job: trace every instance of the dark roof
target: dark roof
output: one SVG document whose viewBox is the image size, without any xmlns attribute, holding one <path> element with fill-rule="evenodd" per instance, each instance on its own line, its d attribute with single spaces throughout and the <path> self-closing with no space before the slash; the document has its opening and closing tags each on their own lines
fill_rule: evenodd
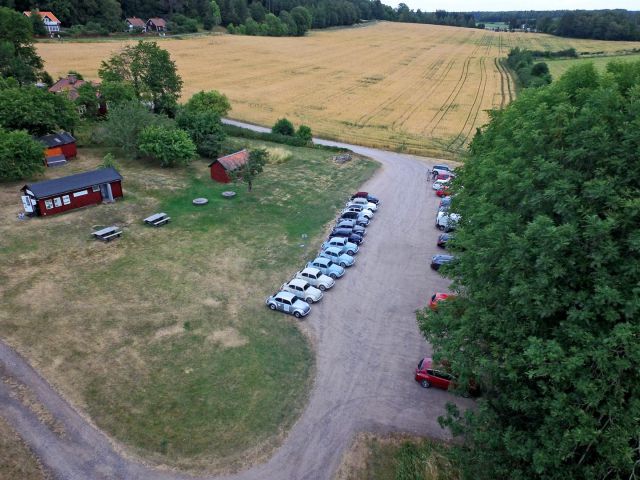
<svg viewBox="0 0 640 480">
<path fill-rule="evenodd" d="M 167 25 L 166 24 L 165 20 L 161 18 L 156 17 L 154 18 L 149 18 L 149 19 L 147 23 L 151 22 L 153 24 L 157 27 L 164 27 Z"/>
<path fill-rule="evenodd" d="M 34 193 L 36 199 L 44 198 L 69 192 L 81 190 L 96 185 L 122 180 L 122 176 L 113 168 L 109 167 L 81 173 L 60 178 L 25 185 L 22 190 L 27 189 Z"/>
<path fill-rule="evenodd" d="M 38 138 L 39 141 L 49 148 L 75 143 L 76 139 L 68 132 L 62 132 L 54 134 L 49 134 Z"/>
<path fill-rule="evenodd" d="M 136 17 L 129 17 L 125 19 L 128 22 L 132 25 L 134 26 L 143 28 L 145 26 L 145 22 L 141 19 Z"/>
<path fill-rule="evenodd" d="M 209 164 L 209 168 L 218 161 L 227 171 L 233 170 L 245 164 L 248 160 L 249 156 L 249 152 L 245 149 L 222 157 Z"/>
</svg>

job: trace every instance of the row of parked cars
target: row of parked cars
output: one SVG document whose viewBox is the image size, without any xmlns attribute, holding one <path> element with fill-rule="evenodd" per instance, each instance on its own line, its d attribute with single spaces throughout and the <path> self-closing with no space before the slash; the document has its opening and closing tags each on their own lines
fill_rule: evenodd
<svg viewBox="0 0 640 480">
<path fill-rule="evenodd" d="M 344 275 L 345 269 L 355 265 L 355 256 L 359 251 L 366 234 L 366 228 L 372 220 L 380 205 L 379 199 L 368 192 L 356 192 L 349 200 L 337 219 L 336 223 L 327 239 L 321 246 L 318 256 L 306 264 L 305 268 L 299 271 L 287 282 L 282 285 L 277 293 L 268 297 L 265 302 L 270 309 L 282 311 L 293 315 L 297 318 L 303 318 L 311 312 L 311 304 L 320 301 L 323 297 L 325 291 L 331 289 L 335 284 L 336 280 Z"/>
</svg>

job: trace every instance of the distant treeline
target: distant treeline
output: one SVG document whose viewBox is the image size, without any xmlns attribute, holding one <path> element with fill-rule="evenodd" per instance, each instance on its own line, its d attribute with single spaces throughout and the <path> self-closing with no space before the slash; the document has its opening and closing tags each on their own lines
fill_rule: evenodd
<svg viewBox="0 0 640 480">
<path fill-rule="evenodd" d="M 633 12 L 625 10 L 618 10 L 572 11 L 561 10 L 557 11 L 478 12 L 472 12 L 477 23 L 496 22 L 503 22 L 508 24 L 510 29 L 518 29 L 523 28 L 565 37 L 610 40 L 640 40 L 640 12 Z"/>
</svg>

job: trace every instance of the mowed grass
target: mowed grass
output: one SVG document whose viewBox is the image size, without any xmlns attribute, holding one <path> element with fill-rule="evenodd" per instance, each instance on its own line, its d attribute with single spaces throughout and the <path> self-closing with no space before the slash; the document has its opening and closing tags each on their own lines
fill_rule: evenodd
<svg viewBox="0 0 640 480">
<path fill-rule="evenodd" d="M 199 161 L 186 170 L 166 170 L 133 160 L 118 160 L 124 179 L 125 198 L 111 205 L 91 207 L 54 217 L 17 222 L 15 215 L 20 211 L 19 184 L 0 185 L 0 237 L 3 247 L 0 257 L 0 335 L 28 357 L 61 392 L 89 414 L 98 426 L 147 460 L 196 472 L 231 471 L 268 457 L 303 408 L 312 377 L 313 353 L 295 318 L 268 311 L 263 300 L 289 278 L 319 246 L 324 229 L 346 197 L 375 171 L 377 163 L 361 158 L 338 167 L 331 159 L 331 152 L 315 149 L 269 146 L 292 154 L 289 160 L 267 167 L 250 194 L 245 187 L 211 182 L 205 160 Z M 68 166 L 47 172 L 51 177 L 96 167 L 104 151 L 85 151 Z M 90 239 L 92 227 L 116 224 L 123 228 L 123 237 L 107 245 Z M 160 210 L 170 214 L 173 222 L 159 229 L 144 226 L 141 219 Z M 220 193 L 231 188 L 239 192 L 235 199 L 225 200 Z M 190 200 L 203 196 L 210 200 L 208 205 L 195 207 Z M 259 144 L 232 139 L 237 147 Z"/>
<path fill-rule="evenodd" d="M 515 46 L 540 50 L 558 50 L 574 47 L 578 52 L 616 51 L 640 47 L 640 42 L 611 42 L 560 38 L 542 34 L 497 32 L 442 26 L 379 22 L 365 27 L 315 31 L 302 38 L 278 38 L 220 35 L 181 40 L 163 40 L 160 44 L 171 53 L 184 80 L 184 98 L 202 89 L 217 89 L 229 96 L 232 106 L 230 117 L 269 126 L 281 117 L 309 125 L 318 136 L 364 145 L 436 156 L 455 157 L 488 119 L 487 110 L 502 107 L 515 97 L 513 78 L 499 62 Z M 94 79 L 101 61 L 124 46 L 125 42 L 80 43 L 38 43 L 38 51 L 45 61 L 47 69 L 54 77 L 75 69 Z"/>
<path fill-rule="evenodd" d="M 630 55 L 602 56 L 572 59 L 546 60 L 550 71 L 554 79 L 558 78 L 570 68 L 573 66 L 590 62 L 593 63 L 597 70 L 604 72 L 608 63 L 612 61 L 632 62 L 633 61 L 640 61 L 640 54 L 628 54 Z"/>
<path fill-rule="evenodd" d="M 49 478 L 42 469 L 35 457 L 32 453 L 20 439 L 2 417 L 0 417 L 0 479 L 33 480 L 45 480 Z"/>
</svg>

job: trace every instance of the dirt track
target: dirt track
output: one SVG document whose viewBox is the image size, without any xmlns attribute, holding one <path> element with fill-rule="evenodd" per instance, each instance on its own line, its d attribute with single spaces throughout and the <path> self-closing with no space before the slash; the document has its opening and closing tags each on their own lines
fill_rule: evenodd
<svg viewBox="0 0 640 480">
<path fill-rule="evenodd" d="M 443 390 L 423 390 L 413 379 L 412 374 L 418 359 L 430 350 L 418 332 L 414 311 L 423 306 L 431 292 L 446 290 L 447 281 L 429 269 L 429 257 L 438 250 L 435 243 L 438 232 L 433 225 L 438 200 L 424 177 L 431 160 L 416 157 L 349 145 L 352 150 L 380 161 L 383 168 L 362 188 L 378 194 L 383 203 L 371 225 L 356 263 L 303 322 L 315 339 L 317 358 L 317 374 L 308 405 L 283 444 L 268 462 L 227 478 L 240 480 L 291 479 L 327 480 L 333 477 L 343 454 L 357 431 L 391 432 L 398 431 L 438 438 L 446 437 L 436 419 L 445 412 L 445 403 L 455 398 Z M 57 394 L 24 360 L 0 341 L 0 373 L 26 385 L 65 430 L 63 436 L 54 433 L 13 394 L 7 382 L 0 382 L 0 411 L 57 479 L 175 479 L 192 477 L 152 469 L 121 457 L 105 435 L 90 424 Z M 455 399 L 458 405 L 471 405 L 469 400 Z"/>
</svg>

